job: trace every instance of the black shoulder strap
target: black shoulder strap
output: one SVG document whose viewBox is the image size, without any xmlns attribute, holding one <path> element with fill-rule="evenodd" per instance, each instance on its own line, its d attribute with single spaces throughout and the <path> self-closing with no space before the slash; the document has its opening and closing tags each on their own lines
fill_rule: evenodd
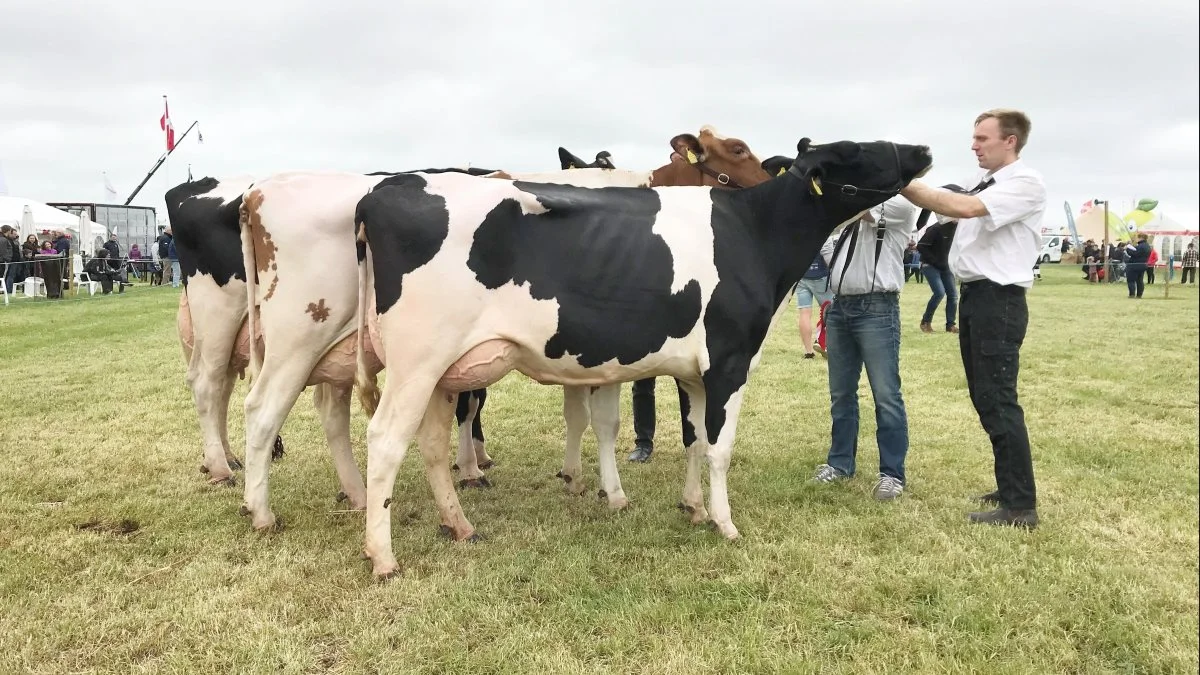
<svg viewBox="0 0 1200 675">
<path fill-rule="evenodd" d="M 845 274 L 857 240 L 857 233 L 859 222 L 857 219 L 853 224 L 848 224 L 844 229 L 834 247 L 828 266 L 830 274 L 827 277 L 826 291 L 830 290 L 832 276 L 832 272 L 835 266 L 838 255 L 848 238 L 852 238 L 850 245 L 850 250 L 847 255 L 849 256 L 843 266 L 838 288 L 840 290 Z"/>
</svg>

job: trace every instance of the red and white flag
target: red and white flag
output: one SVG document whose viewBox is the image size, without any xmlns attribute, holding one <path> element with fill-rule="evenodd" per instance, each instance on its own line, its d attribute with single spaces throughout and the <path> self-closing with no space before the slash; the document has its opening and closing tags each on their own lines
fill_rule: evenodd
<svg viewBox="0 0 1200 675">
<path fill-rule="evenodd" d="M 160 126 L 165 133 L 166 137 L 166 143 L 168 152 L 172 151 L 175 143 L 175 138 L 173 125 L 169 116 L 169 110 L 167 102 L 167 98 L 164 94 L 164 112 L 160 120 Z"/>
</svg>

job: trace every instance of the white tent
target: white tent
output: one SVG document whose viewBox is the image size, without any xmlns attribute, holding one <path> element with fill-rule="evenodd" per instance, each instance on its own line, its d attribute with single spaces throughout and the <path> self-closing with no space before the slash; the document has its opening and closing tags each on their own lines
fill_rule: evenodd
<svg viewBox="0 0 1200 675">
<path fill-rule="evenodd" d="M 19 229 L 22 239 L 31 234 L 42 235 L 51 231 L 60 230 L 70 235 L 73 241 L 72 248 L 79 250 L 79 242 L 86 240 L 88 244 L 86 248 L 90 252 L 107 240 L 108 232 L 104 225 L 88 220 L 88 232 L 80 232 L 84 218 L 49 206 L 36 200 L 0 195 L 0 224 L 10 224 Z M 28 223 L 23 223 L 23 217 L 27 207 L 32 214 L 32 229 L 28 229 Z"/>
</svg>

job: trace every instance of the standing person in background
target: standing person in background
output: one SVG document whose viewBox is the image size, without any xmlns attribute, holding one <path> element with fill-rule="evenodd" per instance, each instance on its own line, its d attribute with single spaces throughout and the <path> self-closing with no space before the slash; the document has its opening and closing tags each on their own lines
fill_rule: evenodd
<svg viewBox="0 0 1200 675">
<path fill-rule="evenodd" d="M 1197 250 L 1194 243 L 1189 243 L 1182 257 L 1182 271 L 1181 284 L 1188 283 L 1190 274 L 1190 283 L 1195 284 L 1197 267 L 1200 266 L 1200 254 Z"/>
<path fill-rule="evenodd" d="M 1128 298 L 1142 298 L 1144 290 L 1144 275 L 1151 251 L 1146 234 L 1139 234 L 1136 245 L 1131 244 L 1126 247 L 1126 251 L 1129 257 L 1126 266 L 1125 273 L 1129 295 Z"/>
<path fill-rule="evenodd" d="M 923 332 L 933 333 L 932 319 L 943 297 L 946 297 L 945 324 L 945 331 L 949 333 L 957 333 L 956 318 L 958 294 L 955 285 L 956 281 L 953 273 L 950 269 L 948 260 L 950 241 L 944 234 L 941 223 L 935 223 L 926 228 L 917 247 L 922 265 L 924 278 L 928 281 L 932 293 L 922 317 L 920 328 Z"/>
<path fill-rule="evenodd" d="M 798 327 L 805 359 L 814 359 L 814 349 L 821 348 L 822 354 L 827 354 L 820 344 L 813 340 L 812 305 L 815 298 L 823 316 L 825 305 L 833 299 L 833 294 L 829 288 L 829 273 L 827 262 L 819 251 L 794 289 L 798 310 Z"/>
<path fill-rule="evenodd" d="M 1147 261 L 1145 280 L 1146 284 L 1154 284 L 1155 280 L 1155 266 L 1157 265 L 1159 258 L 1157 250 L 1151 247 L 1149 257 Z"/>
</svg>

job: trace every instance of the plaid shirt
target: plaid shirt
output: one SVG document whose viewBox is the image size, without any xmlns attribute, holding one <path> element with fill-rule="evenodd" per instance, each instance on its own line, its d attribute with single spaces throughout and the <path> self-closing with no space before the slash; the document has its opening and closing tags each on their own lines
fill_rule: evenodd
<svg viewBox="0 0 1200 675">
<path fill-rule="evenodd" d="M 1195 248 L 1185 250 L 1182 261 L 1182 267 L 1198 267 L 1198 252 Z"/>
</svg>

